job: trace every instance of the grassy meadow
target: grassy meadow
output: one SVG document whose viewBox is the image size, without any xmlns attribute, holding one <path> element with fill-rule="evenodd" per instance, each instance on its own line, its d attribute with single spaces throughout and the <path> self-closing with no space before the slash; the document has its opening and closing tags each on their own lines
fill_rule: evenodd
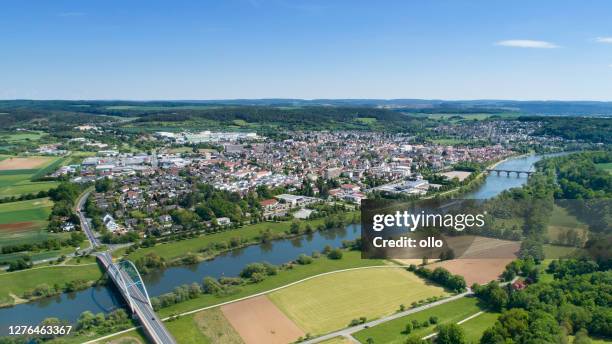
<svg viewBox="0 0 612 344">
<path fill-rule="evenodd" d="M 27 169 L 20 169 L 0 170 L 0 198 L 6 197 L 17 196 L 24 194 L 35 193 L 42 191 L 46 191 L 58 185 L 58 182 L 52 181 L 36 181 L 36 179 L 41 177 L 48 173 L 49 173 L 61 166 L 65 159 L 66 158 L 52 157 L 43 157 L 47 160 L 42 165 L 37 168 Z"/>
<path fill-rule="evenodd" d="M 236 331 L 227 320 L 219 308 L 213 308 L 196 314 L 180 317 L 179 319 L 166 322 L 166 326 L 179 343 L 208 344 L 243 344 L 244 342 Z"/>
<path fill-rule="evenodd" d="M 51 286 L 57 285 L 63 286 L 68 282 L 76 280 L 94 281 L 103 276 L 100 267 L 96 264 L 88 264 L 90 265 L 72 266 L 64 266 L 58 265 L 18 271 L 14 272 L 6 272 L 0 274 L 0 304 L 11 304 L 13 299 L 12 295 L 20 297 L 27 291 L 33 289 L 39 285 L 44 284 Z"/>
<path fill-rule="evenodd" d="M 23 132 L 0 132 L 0 141 L 5 141 L 12 144 L 25 142 L 30 141 L 36 141 L 40 139 L 45 133 L 38 131 L 25 131 Z"/>
<path fill-rule="evenodd" d="M 499 313 L 489 312 L 484 312 L 476 317 L 469 320 L 461 324 L 461 327 L 464 329 L 468 343 L 479 343 L 483 333 L 487 329 L 493 325 L 499 316 Z"/>
<path fill-rule="evenodd" d="M 465 297 L 400 318 L 357 332 L 353 336 L 361 342 L 365 344 L 368 338 L 372 338 L 375 343 L 403 344 L 409 336 L 415 336 L 421 338 L 435 332 L 435 326 L 432 325 L 414 330 L 409 334 L 405 333 L 406 324 L 410 323 L 413 319 L 421 323 L 425 322 L 432 316 L 437 317 L 440 324 L 445 323 L 456 323 L 466 318 L 483 310 L 477 298 L 473 297 Z"/>
<path fill-rule="evenodd" d="M 553 242 L 558 241 L 561 235 L 569 230 L 573 230 L 577 231 L 580 237 L 586 236 L 588 231 L 588 226 L 585 224 L 579 221 L 576 217 L 572 215 L 565 209 L 556 205 L 555 205 L 552 212 L 548 226 L 547 232 L 549 239 Z"/>
<path fill-rule="evenodd" d="M 0 245 L 24 243 L 31 243 L 45 240 L 53 234 L 46 231 L 47 222 L 52 206 L 52 201 L 47 198 L 42 198 L 23 201 L 6 203 L 0 204 Z"/>
<path fill-rule="evenodd" d="M 383 261 L 374 259 L 362 260 L 360 252 L 355 251 L 344 252 L 343 258 L 339 260 L 332 260 L 325 257 L 315 258 L 311 264 L 305 265 L 294 265 L 292 269 L 280 271 L 277 275 L 270 276 L 261 282 L 253 284 L 248 284 L 240 286 L 231 295 L 217 296 L 208 294 L 204 294 L 196 298 L 178 304 L 163 308 L 158 312 L 162 317 L 206 307 L 271 290 L 306 278 L 327 272 L 358 267 L 384 265 Z"/>
<path fill-rule="evenodd" d="M 597 167 L 604 170 L 609 171 L 607 172 L 612 173 L 612 163 L 599 163 L 601 164 L 596 164 Z"/>
<path fill-rule="evenodd" d="M 318 277 L 290 287 L 272 293 L 268 296 L 279 308 L 305 332 L 316 335 L 347 327 L 352 319 L 363 317 L 373 319 L 392 314 L 398 310 L 402 303 L 407 307 L 412 303 L 432 297 L 447 296 L 443 288 L 428 284 L 423 280 L 412 273 L 403 269 L 385 268 L 373 268 L 341 272 Z"/>
</svg>

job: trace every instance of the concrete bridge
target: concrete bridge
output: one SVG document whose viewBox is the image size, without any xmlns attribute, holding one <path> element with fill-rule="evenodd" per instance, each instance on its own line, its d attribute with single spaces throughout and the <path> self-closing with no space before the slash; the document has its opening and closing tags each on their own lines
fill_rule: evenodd
<svg viewBox="0 0 612 344">
<path fill-rule="evenodd" d="M 125 260 L 115 264 L 109 250 L 106 251 L 94 253 L 98 261 L 111 279 L 128 305 L 129 309 L 141 324 L 147 336 L 156 344 L 175 344 L 177 343 L 153 309 L 145 286 L 137 269 L 131 261 Z M 91 229 L 87 220 L 82 212 L 82 208 L 90 192 L 86 192 L 79 200 L 77 204 L 76 210 L 80 220 L 82 229 L 86 234 L 94 250 L 101 245 Z"/>
<path fill-rule="evenodd" d="M 498 176 L 504 173 L 509 177 L 512 173 L 516 173 L 517 178 L 518 176 L 519 178 L 521 174 L 525 174 L 528 177 L 535 173 L 535 171 L 524 171 L 520 170 L 502 169 L 498 169 L 492 168 L 494 169 L 487 169 L 486 172 L 489 173 L 495 172 Z"/>
</svg>

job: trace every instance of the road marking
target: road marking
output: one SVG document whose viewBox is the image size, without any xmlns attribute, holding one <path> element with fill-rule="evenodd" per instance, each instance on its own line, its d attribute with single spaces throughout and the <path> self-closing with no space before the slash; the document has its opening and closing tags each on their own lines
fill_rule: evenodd
<svg viewBox="0 0 612 344">
<path fill-rule="evenodd" d="M 457 325 L 460 325 L 480 315 L 484 313 L 484 311 L 480 311 L 476 313 L 458 322 L 457 321 Z M 434 337 L 439 333 L 435 332 L 433 333 L 422 338 L 420 339 L 425 340 Z"/>
</svg>

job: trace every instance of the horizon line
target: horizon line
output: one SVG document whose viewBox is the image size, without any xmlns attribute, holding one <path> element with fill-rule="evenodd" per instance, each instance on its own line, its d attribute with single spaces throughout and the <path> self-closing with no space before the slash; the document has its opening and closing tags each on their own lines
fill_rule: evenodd
<svg viewBox="0 0 612 344">
<path fill-rule="evenodd" d="M 474 101 L 496 101 L 519 102 L 587 102 L 612 103 L 612 99 L 608 100 L 592 99 L 515 99 L 509 98 L 505 99 L 501 98 L 466 98 L 460 99 L 438 98 L 283 98 L 266 97 L 262 98 L 221 98 L 183 99 L 161 98 L 142 99 L 124 98 L 85 98 L 81 99 L 59 98 L 0 98 L 0 101 L 62 101 L 85 102 L 89 101 L 94 102 L 212 102 L 235 101 L 361 101 L 430 101 L 451 102 Z"/>
</svg>

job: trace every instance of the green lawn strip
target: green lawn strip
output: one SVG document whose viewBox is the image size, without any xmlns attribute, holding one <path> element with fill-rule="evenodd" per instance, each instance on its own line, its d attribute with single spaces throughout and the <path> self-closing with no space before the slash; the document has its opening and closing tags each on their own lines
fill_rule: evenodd
<svg viewBox="0 0 612 344">
<path fill-rule="evenodd" d="M 479 343 L 483 333 L 488 328 L 493 326 L 500 314 L 492 312 L 485 312 L 465 322 L 460 325 L 465 331 L 466 337 L 468 343 Z"/>
<path fill-rule="evenodd" d="M 141 328 L 137 328 L 129 331 L 112 336 L 105 339 L 99 340 L 91 343 L 102 344 L 107 344 L 111 343 L 116 344 L 145 344 L 150 342 Z M 82 344 L 97 339 L 106 335 L 100 335 L 94 331 L 91 331 L 86 333 L 74 334 L 75 332 L 68 336 L 59 337 L 53 340 L 44 343 L 55 344 Z"/>
<path fill-rule="evenodd" d="M 48 198 L 38 198 L 34 199 L 14 202 L 2 203 L 0 205 L 0 214 L 13 211 L 18 211 L 32 209 L 37 209 L 43 207 L 51 208 L 53 202 Z M 45 217 L 37 218 L 38 219 L 45 219 Z M 44 215 L 48 217 L 48 214 Z M 10 223 L 9 221 L 4 223 Z M 10 216 L 8 219 L 11 220 Z"/>
<path fill-rule="evenodd" d="M 554 280 L 554 276 L 553 275 L 546 272 L 547 269 L 549 264 L 554 260 L 552 259 L 544 259 L 541 264 L 540 269 L 540 274 L 539 281 L 543 283 L 548 283 L 553 281 Z"/>
<path fill-rule="evenodd" d="M 266 291 L 283 286 L 296 281 L 323 273 L 333 271 L 351 268 L 367 266 L 384 265 L 383 261 L 372 259 L 367 260 L 361 259 L 361 252 L 352 251 L 350 252 L 345 252 L 342 259 L 338 260 L 331 260 L 325 257 L 314 259 L 313 263 L 306 265 L 294 265 L 293 269 L 279 271 L 277 275 L 271 276 L 259 283 L 240 286 L 237 292 L 231 295 L 223 296 L 218 296 L 207 294 L 202 295 L 197 298 L 164 308 L 158 312 L 161 317 L 165 317 L 198 309 L 241 298 Z"/>
<path fill-rule="evenodd" d="M 432 316 L 438 317 L 439 323 L 456 323 L 482 310 L 478 300 L 474 297 L 465 297 L 400 318 L 392 320 L 376 326 L 354 333 L 353 336 L 361 342 L 365 344 L 368 338 L 372 338 L 375 343 L 386 343 L 390 344 L 395 343 L 399 344 L 404 343 L 409 336 L 416 336 L 420 338 L 435 332 L 435 325 L 432 325 L 413 330 L 409 335 L 404 332 L 407 324 L 414 320 L 422 323 L 427 320 Z"/>
<path fill-rule="evenodd" d="M 53 203 L 47 197 L 42 199 L 36 199 L 16 202 L 4 203 L 0 204 L 0 224 L 7 224 L 19 222 L 38 221 L 44 221 L 48 219 Z"/>
<path fill-rule="evenodd" d="M 181 317 L 175 320 L 165 322 L 168 329 L 179 343 L 213 343 L 236 344 L 244 343 L 240 336 L 227 320 L 219 307 Z"/>
<path fill-rule="evenodd" d="M 28 177 L 23 180 L 5 187 L 0 188 L 0 197 L 4 197 L 19 196 L 25 194 L 35 194 L 41 191 L 47 191 L 59 185 L 59 182 L 53 181 L 49 181 L 31 182 Z"/>
<path fill-rule="evenodd" d="M 351 340 L 350 342 L 347 338 L 340 336 L 323 341 L 319 343 L 322 344 L 351 344 Z"/>
<path fill-rule="evenodd" d="M 61 240 L 69 237 L 69 233 L 51 233 L 46 230 L 46 222 L 42 221 L 34 222 L 35 230 L 29 230 L 24 232 L 14 233 L 6 233 L 0 232 L 0 245 L 12 245 L 30 243 L 36 243 L 50 239 L 57 239 Z"/>
<path fill-rule="evenodd" d="M 8 254 L 0 254 L 0 262 L 8 262 L 13 261 L 26 256 L 30 257 L 32 261 L 44 260 L 45 259 L 59 257 L 62 255 L 67 255 L 75 251 L 75 247 L 65 247 L 59 250 L 39 251 L 33 252 L 29 251 L 25 252 L 19 252 Z M 44 264 L 49 264 L 47 263 L 41 263 Z"/>
<path fill-rule="evenodd" d="M 95 281 L 102 277 L 102 272 L 100 268 L 96 263 L 91 265 L 71 266 L 48 266 L 13 272 L 9 272 L 0 274 L 0 299 L 4 299 L 8 297 L 12 294 L 21 297 L 26 291 L 31 290 L 42 284 L 46 284 L 52 288 L 57 283 L 60 287 L 64 287 L 66 283 L 77 280 Z"/>
<path fill-rule="evenodd" d="M 185 344 L 204 344 L 213 343 L 210 339 L 205 336 L 200 330 L 197 323 L 193 316 L 185 316 L 174 320 L 165 322 L 166 328 L 170 331 L 177 341 L 178 343 Z"/>
<path fill-rule="evenodd" d="M 289 229 L 291 222 L 287 221 L 283 222 L 263 222 L 245 226 L 241 228 L 221 232 L 212 234 L 208 234 L 195 238 L 172 242 L 159 244 L 153 247 L 139 249 L 128 255 L 128 259 L 135 260 L 153 252 L 159 256 L 169 261 L 183 257 L 189 253 L 197 253 L 211 244 L 222 242 L 227 242 L 232 238 L 239 238 L 254 243 L 261 233 L 268 229 L 274 234 L 278 234 L 283 233 Z M 319 219 L 301 221 L 302 229 L 307 222 L 314 228 L 319 225 L 324 223 L 324 218 Z M 119 256 L 125 252 L 125 249 L 115 251 L 114 255 Z M 347 212 L 345 218 L 350 219 L 355 212 Z"/>
</svg>

